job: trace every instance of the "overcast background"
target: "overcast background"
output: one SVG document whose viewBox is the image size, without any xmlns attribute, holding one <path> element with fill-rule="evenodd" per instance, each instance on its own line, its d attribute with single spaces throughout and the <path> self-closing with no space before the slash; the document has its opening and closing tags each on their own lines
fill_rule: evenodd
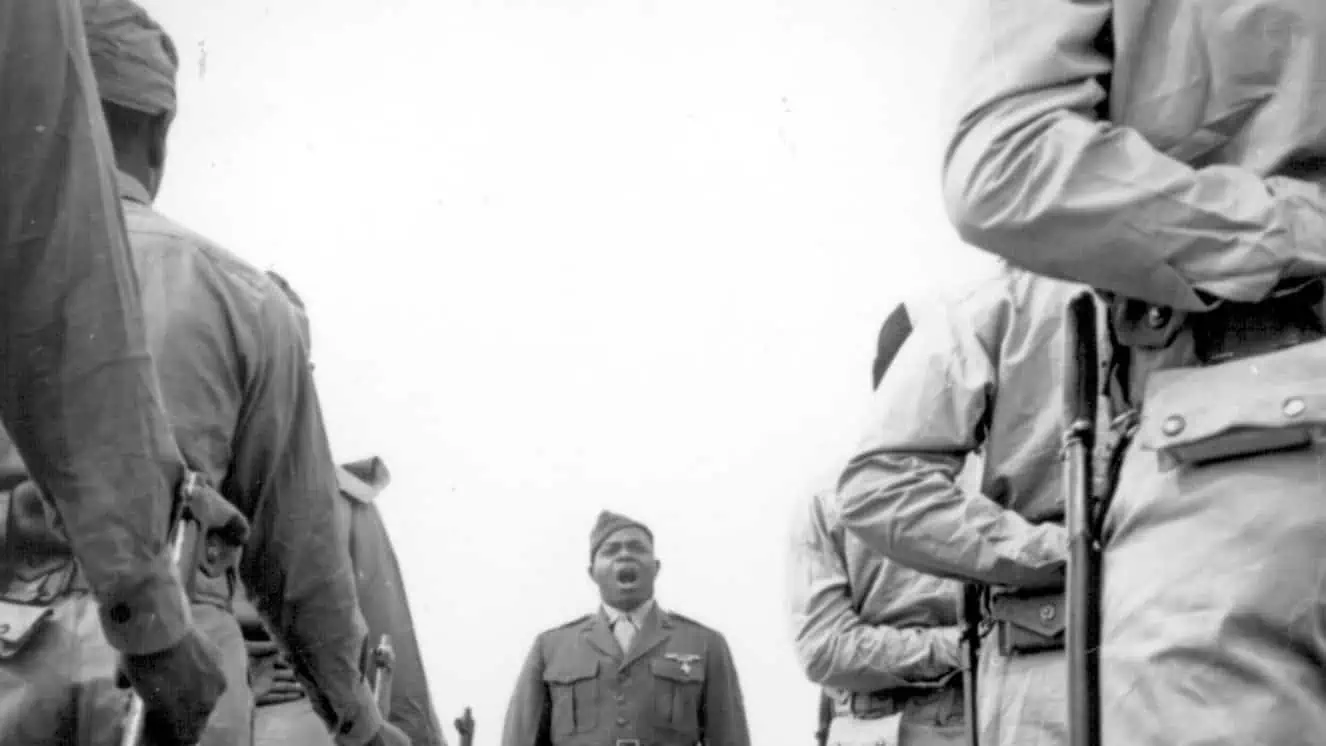
<svg viewBox="0 0 1326 746">
<path fill-rule="evenodd" d="M 585 574 L 589 527 L 600 508 L 614 508 L 650 523 L 659 541 L 661 603 L 724 632 L 734 649 L 756 745 L 808 744 L 815 726 L 816 694 L 792 656 L 782 564 L 789 517 L 855 442 L 878 325 L 899 297 L 980 266 L 981 255 L 956 243 L 940 202 L 941 92 L 959 1 L 911 3 L 882 0 L 282 0 L 143 0 L 172 33 L 181 51 L 180 101 L 159 208 L 260 266 L 282 272 L 309 304 L 321 400 L 339 461 L 381 454 L 395 477 L 381 504 L 402 561 L 438 712 L 454 744 L 451 720 L 468 704 L 478 720 L 476 746 L 495 746 L 516 672 L 536 633 L 589 611 L 597 599 Z"/>
</svg>

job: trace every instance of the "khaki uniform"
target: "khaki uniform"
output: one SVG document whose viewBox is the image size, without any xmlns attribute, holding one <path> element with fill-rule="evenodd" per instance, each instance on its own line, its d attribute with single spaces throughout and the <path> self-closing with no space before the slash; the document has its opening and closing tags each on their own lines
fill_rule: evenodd
<svg viewBox="0 0 1326 746">
<path fill-rule="evenodd" d="M 998 266 L 989 273 L 933 302 L 908 304 L 915 327 L 877 388 L 867 431 L 841 477 L 838 506 L 845 529 L 863 545 L 897 563 L 939 576 L 1034 592 L 1061 590 L 1067 556 L 1059 450 L 1061 438 L 1063 311 L 1085 288 Z M 977 688 L 982 742 L 990 746 L 1067 743 L 1064 653 L 1052 650 L 1001 655 L 992 638 L 985 639 Z M 964 490 L 960 473 L 979 451 L 978 483 Z M 1061 615 L 1043 631 L 1052 635 L 1062 631 Z"/>
<path fill-rule="evenodd" d="M 788 587 L 796 653 L 809 680 L 824 687 L 832 702 L 833 717 L 829 727 L 828 746 L 898 746 L 939 746 L 965 743 L 966 730 L 962 711 L 961 661 L 956 603 L 959 586 L 955 582 L 927 575 L 886 560 L 843 528 L 834 492 L 816 493 L 794 521 L 790 551 Z"/>
<path fill-rule="evenodd" d="M 1326 539 L 1326 461 L 1316 433 L 1326 421 L 1321 304 L 1302 289 L 1294 305 L 1295 280 L 1326 275 L 1326 206 L 1321 187 L 1326 175 L 1326 5 L 1318 0 L 984 0 L 976 3 L 956 71 L 958 117 L 944 169 L 950 211 L 965 240 L 1034 270 L 1081 282 L 1138 302 L 1115 304 L 1111 318 L 1121 357 L 1117 405 L 1140 407 L 1141 423 L 1126 456 L 1106 526 L 1101 663 L 1104 743 L 1110 746 L 1318 743 L 1326 729 L 1326 584 L 1319 568 Z"/>
<path fill-rule="evenodd" d="M 145 330 L 144 311 L 117 197 L 114 154 L 107 136 L 87 51 L 79 0 L 15 0 L 0 5 L 0 237 L 0 359 L 5 360 L 5 382 L 0 388 L 0 417 L 41 487 L 59 506 L 65 528 L 103 613 L 101 623 L 114 648 L 134 655 L 156 652 L 177 644 L 189 625 L 166 550 L 170 500 L 184 472 L 165 412 Z"/>
<path fill-rule="evenodd" d="M 369 631 L 368 640 L 374 646 L 384 633 L 390 636 L 395 655 L 392 679 L 392 695 L 387 719 L 409 737 L 413 746 L 445 746 L 447 741 L 433 708 L 400 567 L 376 503 L 391 478 L 383 461 L 376 457 L 346 464 L 338 470 L 341 499 L 337 511 L 347 533 L 347 541 L 355 571 L 358 602 Z M 257 745 L 330 746 L 333 741 L 298 683 L 292 680 L 289 661 L 278 649 L 253 607 L 244 601 L 240 614 L 249 651 L 255 705 L 255 741 Z"/>
<path fill-rule="evenodd" d="M 685 617 L 654 607 L 625 655 L 621 652 L 602 610 L 538 635 L 522 668 L 508 708 L 501 742 L 502 746 L 750 746 L 750 741 L 741 691 L 731 652 L 721 634 Z"/>
</svg>

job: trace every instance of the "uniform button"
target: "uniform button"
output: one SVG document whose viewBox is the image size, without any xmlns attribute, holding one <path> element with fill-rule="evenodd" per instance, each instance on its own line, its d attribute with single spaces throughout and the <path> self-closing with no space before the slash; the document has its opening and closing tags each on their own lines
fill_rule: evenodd
<svg viewBox="0 0 1326 746">
<path fill-rule="evenodd" d="M 1306 404 L 1303 399 L 1296 397 L 1287 398 L 1283 403 L 1282 410 L 1285 416 L 1291 418 L 1299 416 L 1306 411 Z"/>
<path fill-rule="evenodd" d="M 1039 611 L 1039 615 L 1042 621 L 1048 622 L 1053 620 L 1056 615 L 1056 608 L 1052 605 L 1048 604 L 1041 607 Z"/>
<path fill-rule="evenodd" d="M 1170 319 L 1171 314 L 1168 308 L 1152 306 L 1148 310 L 1146 316 L 1146 324 L 1152 329 L 1159 329 L 1165 326 Z"/>
<path fill-rule="evenodd" d="M 618 726 L 623 727 L 627 726 L 628 722 L 625 718 L 618 718 L 616 722 Z"/>
<path fill-rule="evenodd" d="M 1162 431 L 1165 435 L 1173 437 L 1182 432 L 1186 424 L 1183 418 L 1177 415 L 1173 415 L 1166 418 L 1162 424 Z"/>
</svg>

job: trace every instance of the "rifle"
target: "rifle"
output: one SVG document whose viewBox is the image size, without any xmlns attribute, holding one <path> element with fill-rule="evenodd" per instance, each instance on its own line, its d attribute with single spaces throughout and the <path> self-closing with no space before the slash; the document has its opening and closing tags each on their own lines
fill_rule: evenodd
<svg viewBox="0 0 1326 746">
<path fill-rule="evenodd" d="M 472 746 L 475 729 L 475 722 L 471 712 L 471 708 L 466 706 L 461 717 L 455 719 L 453 723 L 459 735 L 459 746 Z"/>
<path fill-rule="evenodd" d="M 820 698 L 818 716 L 818 725 L 815 735 L 815 740 L 818 746 L 827 746 L 830 729 L 833 716 L 833 701 L 827 694 L 822 692 Z"/>
<path fill-rule="evenodd" d="M 969 746 L 980 746 L 977 696 L 977 675 L 979 668 L 981 635 L 980 626 L 982 619 L 981 606 L 983 587 L 975 583 L 964 583 L 959 601 L 958 612 L 961 623 L 961 646 L 965 660 L 962 670 L 964 712 Z"/>
<path fill-rule="evenodd" d="M 1089 293 L 1077 297 L 1068 307 L 1066 335 L 1064 390 L 1067 427 L 1064 434 L 1064 482 L 1067 490 L 1065 522 L 1069 540 L 1066 586 L 1066 652 L 1068 668 L 1068 726 L 1070 746 L 1099 746 L 1101 739 L 1098 653 L 1100 634 L 1100 540 L 1091 507 L 1093 492 L 1093 462 L 1099 390 L 1098 377 L 1096 305 Z"/>
<path fill-rule="evenodd" d="M 373 671 L 371 687 L 376 699 L 381 716 L 384 720 L 388 718 L 391 706 L 392 682 L 395 659 L 394 650 L 389 635 L 383 634 L 372 654 L 372 663 Z"/>
<path fill-rule="evenodd" d="M 189 608 L 191 595 L 190 586 L 196 570 L 199 527 L 192 513 L 191 504 L 201 485 L 199 475 L 189 470 L 179 489 L 172 522 L 173 526 L 170 541 L 171 562 L 179 580 L 185 607 Z M 131 696 L 121 735 L 120 746 L 138 746 L 143 741 L 146 713 L 146 703 L 136 690 L 131 690 Z"/>
</svg>

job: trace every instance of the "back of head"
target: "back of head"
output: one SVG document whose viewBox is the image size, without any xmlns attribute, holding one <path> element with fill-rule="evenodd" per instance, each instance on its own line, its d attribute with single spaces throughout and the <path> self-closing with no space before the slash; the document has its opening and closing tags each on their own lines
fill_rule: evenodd
<svg viewBox="0 0 1326 746">
<path fill-rule="evenodd" d="M 122 169 L 127 165 L 124 161 L 139 148 L 144 149 L 147 163 L 128 170 L 141 171 L 144 166 L 159 172 L 163 164 L 165 134 L 176 113 L 176 81 L 179 59 L 175 44 L 161 26 L 140 6 L 130 0 L 82 0 L 85 33 L 91 62 L 111 137 Z M 155 181 L 158 174 L 135 173 L 143 181 Z M 154 191 L 155 184 L 144 184 Z"/>
<path fill-rule="evenodd" d="M 130 0 L 83 0 L 83 17 L 88 49 L 101 101 L 151 117 L 163 116 L 172 120 L 176 110 L 176 81 L 179 59 L 174 42 L 161 26 L 140 6 Z"/>
</svg>

